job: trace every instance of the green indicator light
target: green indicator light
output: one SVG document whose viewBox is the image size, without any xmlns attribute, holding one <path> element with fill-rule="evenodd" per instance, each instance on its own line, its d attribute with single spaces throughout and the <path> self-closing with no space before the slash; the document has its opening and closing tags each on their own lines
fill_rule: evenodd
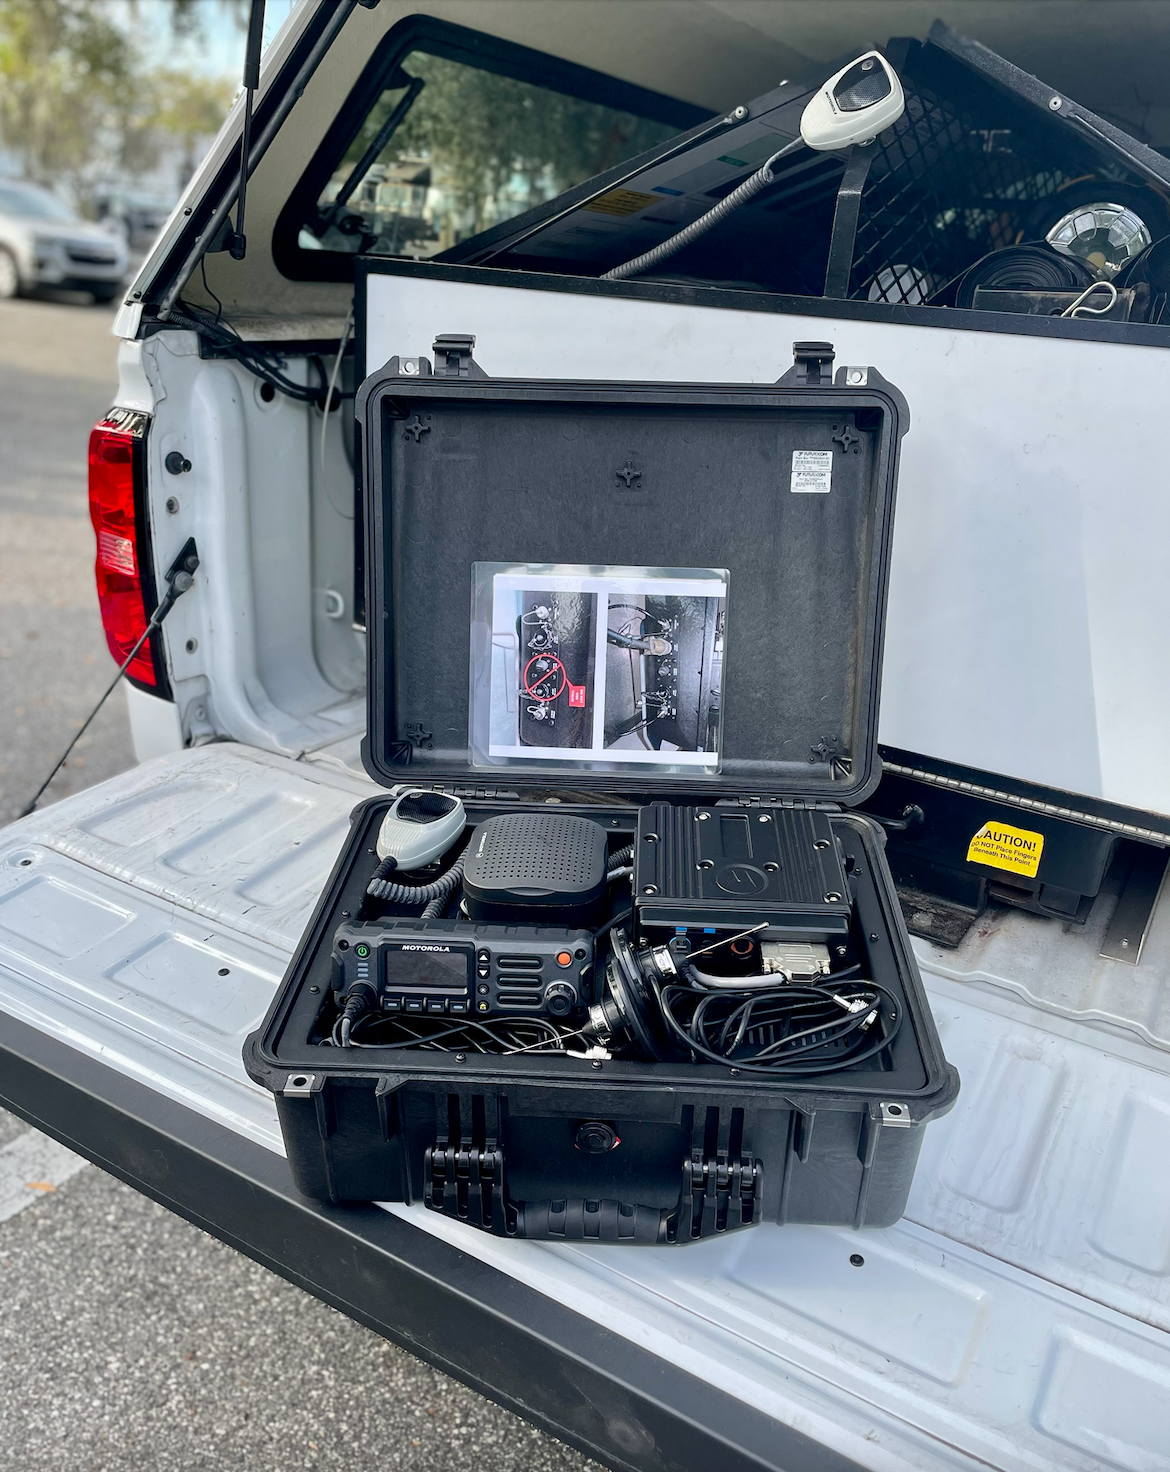
<svg viewBox="0 0 1170 1472">
<path fill-rule="evenodd" d="M 363 959 L 369 956 L 370 950 L 368 945 L 362 943 L 355 946 L 355 955 Z"/>
</svg>

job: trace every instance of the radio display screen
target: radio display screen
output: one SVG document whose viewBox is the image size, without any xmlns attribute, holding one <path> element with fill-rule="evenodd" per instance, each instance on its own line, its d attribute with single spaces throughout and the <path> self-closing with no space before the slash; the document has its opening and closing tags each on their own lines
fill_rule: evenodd
<svg viewBox="0 0 1170 1472">
<path fill-rule="evenodd" d="M 447 950 L 388 947 L 386 951 L 384 984 L 387 989 L 408 991 L 434 989 L 456 990 L 465 993 L 469 990 L 472 956 L 469 950 L 458 948 Z"/>
</svg>

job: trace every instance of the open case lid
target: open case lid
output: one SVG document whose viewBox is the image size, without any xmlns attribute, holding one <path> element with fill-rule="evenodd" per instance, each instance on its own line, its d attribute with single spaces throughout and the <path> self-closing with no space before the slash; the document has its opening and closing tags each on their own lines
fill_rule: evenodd
<svg viewBox="0 0 1170 1472">
<path fill-rule="evenodd" d="M 362 758 L 373 779 L 386 786 L 405 780 L 516 790 L 554 787 L 700 799 L 719 795 L 858 802 L 872 791 L 880 774 L 876 743 L 882 648 L 899 442 L 910 422 L 905 399 L 871 367 L 834 368 L 831 344 L 795 344 L 795 364 L 774 387 L 490 379 L 473 358 L 474 338 L 448 334 L 435 343 L 435 360 L 395 358 L 363 383 L 356 403 L 365 501 L 369 720 Z M 477 563 L 574 567 L 726 570 L 720 765 L 686 769 L 587 767 L 547 760 L 477 764 L 469 740 L 473 589 Z M 490 368 L 490 342 L 478 349 Z"/>
</svg>

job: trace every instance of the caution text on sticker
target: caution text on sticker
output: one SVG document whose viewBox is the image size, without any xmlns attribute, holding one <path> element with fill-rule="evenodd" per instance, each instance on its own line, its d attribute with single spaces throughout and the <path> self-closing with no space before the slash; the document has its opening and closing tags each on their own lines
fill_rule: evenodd
<svg viewBox="0 0 1170 1472">
<path fill-rule="evenodd" d="M 1032 877 L 1037 874 L 1044 843 L 1044 835 L 1037 832 L 1019 829 L 1003 823 L 992 821 L 985 824 L 971 839 L 967 853 L 967 861 L 986 865 Z"/>
</svg>

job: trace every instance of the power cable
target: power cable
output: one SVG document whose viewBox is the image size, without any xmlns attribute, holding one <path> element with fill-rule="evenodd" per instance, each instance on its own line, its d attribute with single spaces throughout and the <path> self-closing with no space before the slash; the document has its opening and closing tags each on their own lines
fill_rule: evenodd
<svg viewBox="0 0 1170 1472">
<path fill-rule="evenodd" d="M 106 701 L 126 673 L 131 663 L 154 631 L 159 628 L 180 596 L 192 587 L 194 574 L 200 563 L 194 539 L 190 537 L 166 575 L 168 590 L 110 683 L 30 801 L 18 816 L 23 818 L 34 811 L 44 793 Z"/>
</svg>

